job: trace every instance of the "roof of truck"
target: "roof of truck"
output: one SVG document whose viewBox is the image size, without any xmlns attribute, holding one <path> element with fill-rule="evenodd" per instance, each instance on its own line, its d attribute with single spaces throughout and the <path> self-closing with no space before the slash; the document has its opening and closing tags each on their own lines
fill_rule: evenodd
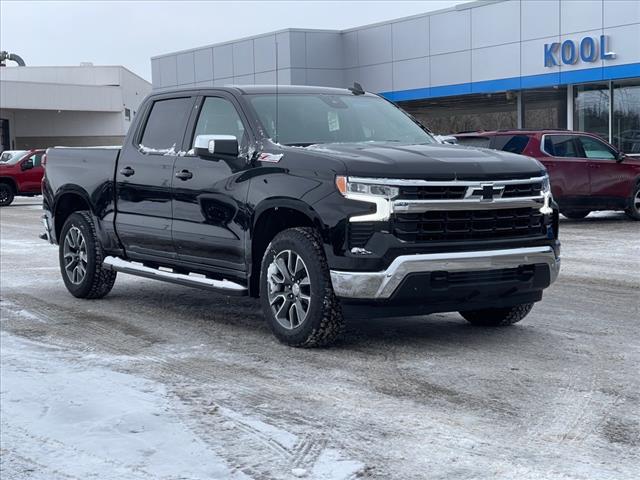
<svg viewBox="0 0 640 480">
<path fill-rule="evenodd" d="M 208 87 L 197 87 L 175 88 L 154 91 L 155 94 L 163 94 L 182 91 L 204 91 L 208 90 L 227 91 L 244 94 L 304 94 L 350 95 L 354 93 L 348 89 L 317 86 L 293 85 L 231 85 Z M 374 95 L 367 92 L 366 95 Z"/>
</svg>

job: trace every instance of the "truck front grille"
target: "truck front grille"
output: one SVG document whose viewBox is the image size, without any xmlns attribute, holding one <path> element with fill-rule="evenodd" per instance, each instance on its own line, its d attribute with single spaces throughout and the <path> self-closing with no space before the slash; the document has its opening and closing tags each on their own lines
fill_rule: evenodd
<svg viewBox="0 0 640 480">
<path fill-rule="evenodd" d="M 471 210 L 467 211 L 430 211 L 418 213 L 395 214 L 392 223 L 392 231 L 396 237 L 406 242 L 421 242 L 459 240 L 481 240 L 520 237 L 535 237 L 544 235 L 546 231 L 544 217 L 538 209 L 528 208 L 512 208 L 506 209 Z"/>
<path fill-rule="evenodd" d="M 400 187 L 398 199 L 407 200 L 454 200 L 463 199 L 466 193 L 468 187 L 466 185 L 454 186 L 424 186 L 413 185 L 409 186 L 404 186 Z"/>
<path fill-rule="evenodd" d="M 502 198 L 509 198 L 530 197 L 539 196 L 542 189 L 542 182 L 535 182 L 533 183 L 506 185 Z"/>
</svg>

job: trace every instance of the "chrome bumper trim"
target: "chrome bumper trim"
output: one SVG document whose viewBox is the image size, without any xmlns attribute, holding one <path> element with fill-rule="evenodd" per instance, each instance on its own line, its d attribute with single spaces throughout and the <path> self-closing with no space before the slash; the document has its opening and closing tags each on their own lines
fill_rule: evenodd
<svg viewBox="0 0 640 480">
<path fill-rule="evenodd" d="M 391 209 L 393 213 L 420 213 L 428 211 L 456 210 L 456 211 L 479 210 L 507 208 L 538 208 L 543 207 L 544 195 L 536 196 L 512 198 L 498 198 L 488 201 L 473 199 L 445 200 L 393 200 Z"/>
<path fill-rule="evenodd" d="M 375 272 L 352 272 L 331 270 L 331 278 L 335 294 L 339 297 L 345 298 L 383 300 L 390 298 L 406 276 L 412 273 L 424 273 L 438 271 L 452 272 L 457 271 L 470 271 L 493 270 L 509 268 L 516 268 L 523 265 L 546 264 L 549 268 L 552 283 L 556 280 L 560 267 L 560 258 L 555 256 L 554 250 L 550 247 L 529 247 L 523 248 L 482 251 L 410 255 L 397 257 L 385 271 Z"/>
</svg>

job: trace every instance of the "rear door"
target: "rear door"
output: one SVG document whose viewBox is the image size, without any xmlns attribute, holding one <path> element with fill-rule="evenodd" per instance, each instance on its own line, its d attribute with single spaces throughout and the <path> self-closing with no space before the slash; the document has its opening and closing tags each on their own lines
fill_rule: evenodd
<svg viewBox="0 0 640 480">
<path fill-rule="evenodd" d="M 123 149 L 119 159 L 115 175 L 116 180 L 117 213 L 115 222 L 118 235 L 126 251 L 129 256 L 142 258 L 158 256 L 172 258 L 176 257 L 171 231 L 172 217 L 171 188 L 174 164 L 183 141 L 189 116 L 194 104 L 195 96 L 188 95 L 177 97 L 158 97 L 147 106 L 141 126 L 132 136 Z"/>
<path fill-rule="evenodd" d="M 248 183 L 235 181 L 247 167 L 247 147 L 251 139 L 247 120 L 233 96 L 223 92 L 214 94 L 199 98 L 194 113 L 185 146 L 187 154 L 176 159 L 172 178 L 173 190 L 173 236 L 178 258 L 183 261 L 214 266 L 219 269 L 236 270 L 245 270 L 244 241 L 247 224 L 247 213 L 243 207 L 246 200 Z M 241 154 L 237 159 L 228 160 L 199 157 L 191 153 L 196 135 L 232 135 L 236 137 Z"/>
<path fill-rule="evenodd" d="M 548 170 L 553 194 L 555 198 L 561 201 L 563 198 L 568 199 L 572 197 L 587 197 L 590 193 L 589 167 L 587 159 L 581 155 L 575 135 L 561 134 L 544 134 L 541 141 L 541 152 L 546 155 L 539 159 Z"/>
<path fill-rule="evenodd" d="M 624 195 L 626 197 L 630 190 L 628 176 L 624 173 L 625 168 L 623 164 L 617 162 L 617 151 L 599 139 L 586 135 L 579 135 L 577 138 L 582 154 L 586 159 L 589 165 L 590 183 L 590 192 L 592 196 L 612 197 Z"/>
</svg>

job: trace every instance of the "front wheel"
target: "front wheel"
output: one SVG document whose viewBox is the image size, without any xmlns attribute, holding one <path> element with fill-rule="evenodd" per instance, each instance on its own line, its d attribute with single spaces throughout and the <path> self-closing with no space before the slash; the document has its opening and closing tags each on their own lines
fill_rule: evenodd
<svg viewBox="0 0 640 480">
<path fill-rule="evenodd" d="M 566 217 L 570 219 L 577 220 L 583 219 L 589 215 L 590 211 L 588 210 L 564 210 L 560 212 Z"/>
<path fill-rule="evenodd" d="M 474 325 L 483 326 L 506 326 L 514 324 L 520 321 L 527 316 L 533 307 L 533 303 L 528 303 L 506 308 L 486 309 L 481 310 L 465 311 L 459 312 L 467 321 Z"/>
<path fill-rule="evenodd" d="M 331 344 L 343 330 L 343 318 L 339 302 L 333 291 L 328 267 L 321 240 L 313 228 L 292 228 L 279 233 L 268 246 L 263 257 L 261 268 L 260 289 L 261 302 L 264 314 L 275 336 L 282 342 L 288 345 L 298 347 L 319 347 Z"/>
<path fill-rule="evenodd" d="M 60 237 L 59 252 L 59 260 L 62 277 L 66 287 L 72 295 L 78 298 L 94 299 L 103 297 L 111 291 L 116 279 L 117 272 L 103 268 L 104 253 L 100 242 L 97 236 L 95 226 L 91 215 L 85 211 L 78 211 L 70 215 L 63 226 Z"/>
<path fill-rule="evenodd" d="M 10 184 L 4 183 L 0 183 L 0 206 L 7 206 L 11 204 L 14 199 L 14 193 L 13 189 Z"/>
<path fill-rule="evenodd" d="M 631 219 L 636 220 L 640 220 L 640 182 L 635 187 L 631 198 L 629 202 L 629 207 L 624 211 Z"/>
</svg>

